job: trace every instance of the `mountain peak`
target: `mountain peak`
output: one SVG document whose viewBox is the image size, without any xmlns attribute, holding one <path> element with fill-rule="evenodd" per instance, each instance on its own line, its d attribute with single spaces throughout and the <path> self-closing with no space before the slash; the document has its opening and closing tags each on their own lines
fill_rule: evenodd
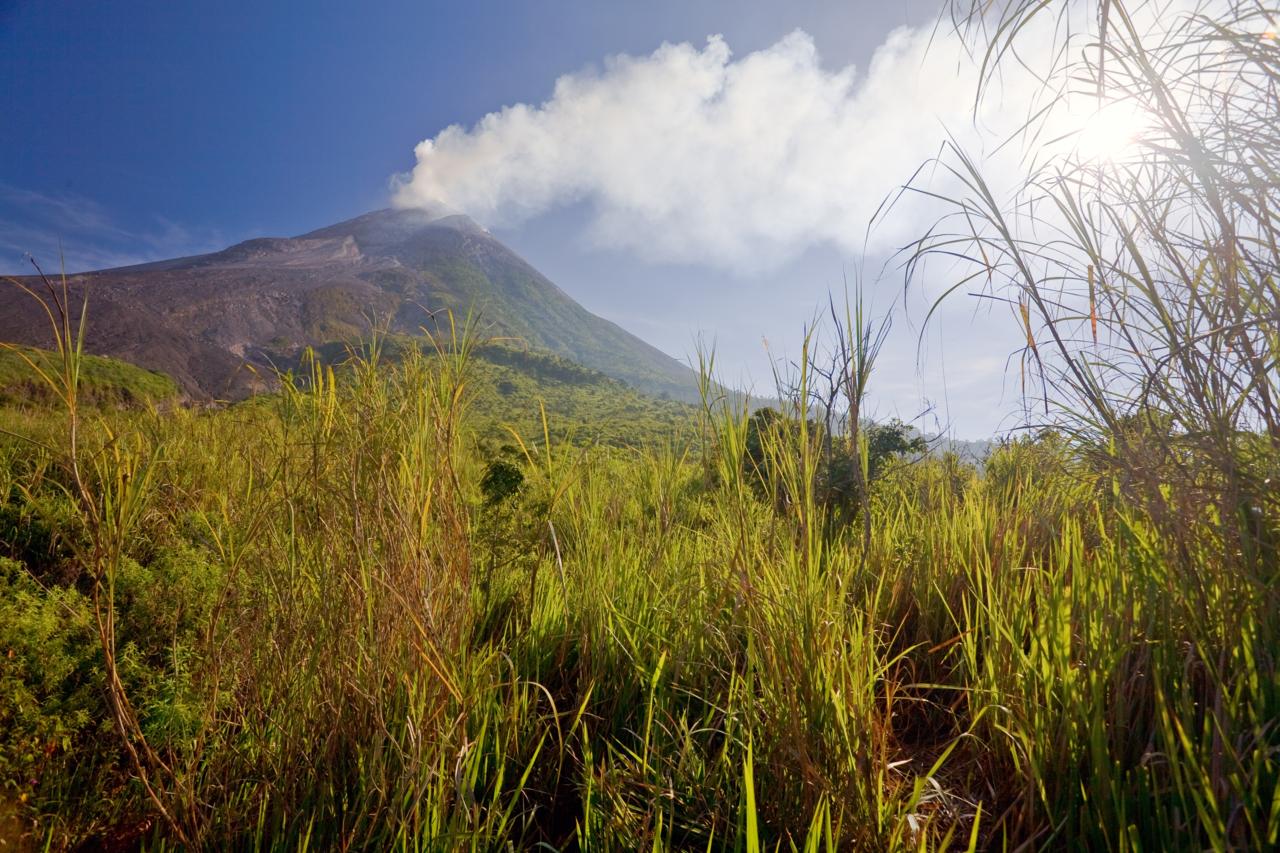
<svg viewBox="0 0 1280 853">
<path fill-rule="evenodd" d="M 401 243 L 425 231 L 441 228 L 476 234 L 488 234 L 486 230 L 468 216 L 441 206 L 433 209 L 413 208 L 388 208 L 377 210 L 301 235 L 296 239 L 317 239 L 339 237 L 354 237 L 363 249 L 367 250 Z"/>
</svg>

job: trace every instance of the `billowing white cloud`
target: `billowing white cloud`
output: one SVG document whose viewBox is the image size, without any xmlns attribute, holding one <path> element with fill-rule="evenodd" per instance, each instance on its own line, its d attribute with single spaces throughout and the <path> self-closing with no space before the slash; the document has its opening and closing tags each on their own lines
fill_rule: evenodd
<svg viewBox="0 0 1280 853">
<path fill-rule="evenodd" d="M 489 114 L 472 127 L 451 126 L 416 146 L 416 167 L 395 180 L 395 203 L 403 207 L 444 203 L 495 226 L 513 225 L 552 208 L 584 201 L 591 212 L 591 236 L 602 245 L 633 251 L 644 259 L 709 264 L 740 272 L 773 267 L 811 246 L 828 243 L 855 253 L 864 247 L 868 224 L 883 200 L 938 150 L 949 131 L 973 143 L 996 134 L 978 134 L 974 128 L 996 122 L 1012 128 L 1026 116 L 1024 103 L 1004 117 L 997 103 L 976 119 L 972 110 L 976 71 L 956 36 L 904 28 L 890 33 L 862 74 L 853 67 L 825 69 L 811 36 L 798 30 L 767 48 L 735 58 L 723 38 L 712 35 L 701 49 L 687 43 L 662 45 L 649 56 L 614 56 L 600 69 L 561 76 L 550 99 L 538 106 L 519 104 Z M 910 209 L 929 202 L 917 197 L 872 233 L 871 249 L 885 249 L 915 236 L 921 221 Z"/>
<path fill-rule="evenodd" d="M 824 67 L 812 37 L 799 29 L 766 48 L 736 58 L 722 36 L 710 36 L 704 45 L 664 44 L 648 56 L 615 55 L 602 68 L 563 75 L 541 105 L 517 104 L 487 115 L 470 128 L 453 125 L 415 146 L 416 167 L 394 179 L 396 205 L 447 205 L 492 225 L 510 226 L 554 208 L 583 202 L 590 214 L 590 235 L 601 245 L 635 252 L 642 260 L 706 263 L 739 273 L 774 268 L 811 246 L 829 244 L 850 252 L 882 252 L 918 238 L 943 208 L 924 194 L 907 194 L 868 236 L 868 226 L 883 204 L 951 139 L 977 161 L 998 199 L 1015 188 L 1029 169 L 1074 150 L 1078 156 L 1106 156 L 1123 147 L 1130 123 L 1121 114 L 1098 117 L 1092 88 L 1050 73 L 1067 56 L 1075 57 L 1091 39 L 1092 4 L 1072 2 L 1044 10 L 1019 27 L 1017 57 L 1005 59 L 975 112 L 981 46 L 946 26 L 894 29 L 875 51 L 865 69 Z M 1221 0 L 1171 0 L 1138 9 L 1130 16 L 1138 32 L 1172 28 L 1189 12 L 1217 9 Z M 913 183 L 949 194 L 958 188 L 940 166 Z M 1036 132 L 1017 136 L 1034 114 Z"/>
</svg>

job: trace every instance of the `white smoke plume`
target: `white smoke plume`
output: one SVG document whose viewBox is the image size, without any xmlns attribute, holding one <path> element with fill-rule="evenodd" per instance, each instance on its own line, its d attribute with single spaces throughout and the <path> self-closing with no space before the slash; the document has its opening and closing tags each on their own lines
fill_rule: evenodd
<svg viewBox="0 0 1280 853">
<path fill-rule="evenodd" d="M 937 152 L 948 131 L 972 142 L 1001 134 L 978 134 L 975 128 L 994 123 L 1014 128 L 1027 112 L 1023 103 L 1002 118 L 994 108 L 976 119 L 972 111 L 976 71 L 957 36 L 904 28 L 890 33 L 862 74 L 853 67 L 824 69 L 812 37 L 798 30 L 767 48 L 735 58 L 723 38 L 712 35 L 701 49 L 687 43 L 662 45 L 648 57 L 614 56 L 600 69 L 561 76 L 550 99 L 538 106 L 518 104 L 490 114 L 469 129 L 455 125 L 416 145 L 416 167 L 395 180 L 395 204 L 406 207 L 442 204 L 465 211 L 488 225 L 512 225 L 556 207 L 585 202 L 591 217 L 591 235 L 600 245 L 634 251 L 647 260 L 705 263 L 740 272 L 772 268 L 813 245 L 830 244 L 851 252 L 887 249 L 916 234 L 921 220 L 908 212 L 925 199 L 910 200 L 865 243 L 868 225 L 883 200 Z"/>
</svg>

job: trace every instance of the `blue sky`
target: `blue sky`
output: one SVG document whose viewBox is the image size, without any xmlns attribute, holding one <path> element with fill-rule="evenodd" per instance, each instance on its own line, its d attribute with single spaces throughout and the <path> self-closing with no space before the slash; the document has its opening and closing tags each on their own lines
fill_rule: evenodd
<svg viewBox="0 0 1280 853">
<path fill-rule="evenodd" d="M 98 267 L 209 250 L 255 235 L 300 233 L 390 203 L 390 178 L 415 168 L 414 146 L 455 124 L 464 131 L 505 106 L 548 102 L 560 77 L 609 81 L 612 56 L 650 57 L 664 43 L 687 44 L 690 57 L 705 56 L 708 35 L 721 34 L 732 70 L 743 57 L 774 58 L 790 33 L 805 33 L 818 54 L 811 72 L 834 79 L 845 68 L 856 83 L 895 27 L 930 27 L 937 12 L 933 2 L 666 2 L 380 3 L 0 2 L 0 251 L 0 271 L 18 272 L 26 250 L 55 266 L 59 242 L 71 267 Z M 678 356 L 689 354 L 698 335 L 715 341 L 728 379 L 762 388 L 768 383 L 770 359 L 795 354 L 803 324 L 844 278 L 870 280 L 877 305 L 887 310 L 903 293 L 900 273 L 875 281 L 894 241 L 887 237 L 865 252 L 849 234 L 866 207 L 843 205 L 824 239 L 779 238 L 778 250 L 758 259 L 733 247 L 760 243 L 749 229 L 701 258 L 702 232 L 649 213 L 638 233 L 615 198 L 616 179 L 606 175 L 587 187 L 565 187 L 519 218 L 495 210 L 477 218 L 585 305 Z M 1005 315 L 990 319 L 971 303 L 950 306 L 918 351 L 917 327 L 929 294 L 919 294 L 911 311 L 900 317 L 885 362 L 878 410 L 911 418 L 930 401 L 939 420 L 966 437 L 994 431 L 1017 406 L 1003 379 Z M 850 193 L 877 200 L 908 176 L 907 159 L 870 169 Z M 922 114 L 905 92 L 874 108 L 881 124 Z M 779 224 L 794 219 L 784 197 L 777 212 Z M 475 199 L 475 186 L 449 185 L 449 189 Z M 519 198 L 520 187 L 504 186 L 503 198 Z M 915 138 L 932 133 L 927 122 L 910 132 Z M 916 138 L 911 141 L 926 153 L 934 141 Z M 671 240 L 692 233 L 692 245 Z"/>
</svg>

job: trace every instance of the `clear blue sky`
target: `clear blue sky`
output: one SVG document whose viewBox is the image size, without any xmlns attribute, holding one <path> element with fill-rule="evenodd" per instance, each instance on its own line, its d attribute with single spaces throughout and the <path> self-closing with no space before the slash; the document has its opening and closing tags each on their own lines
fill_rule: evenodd
<svg viewBox="0 0 1280 853">
<path fill-rule="evenodd" d="M 595 67 L 614 54 L 649 56 L 662 42 L 704 44 L 710 34 L 723 34 L 735 58 L 768 48 L 798 28 L 811 36 L 826 70 L 865 65 L 893 27 L 932 23 L 934 2 L 595 2 L 373 2 L 369 3 L 157 2 L 86 3 L 0 0 L 0 272 L 18 272 L 28 250 L 55 267 L 59 242 L 71 267 L 88 268 L 210 250 L 251 236 L 295 234 L 389 204 L 389 177 L 414 167 L 414 145 L 455 123 L 467 127 L 504 105 L 544 103 L 561 75 Z M 806 319 L 855 262 L 845 247 L 809 246 L 765 272 L 727 270 L 591 242 L 584 205 L 567 204 L 494 231 L 584 304 L 681 357 L 700 333 L 716 339 L 730 370 L 762 386 L 770 373 L 760 340 L 769 338 L 774 355 L 794 344 Z M 925 397 L 937 403 L 946 395 L 914 367 L 916 333 L 903 331 L 884 408 L 910 417 Z M 983 434 L 999 424 L 988 401 L 952 418 L 962 435 Z M 986 378 L 997 355 L 983 350 Z"/>
</svg>

